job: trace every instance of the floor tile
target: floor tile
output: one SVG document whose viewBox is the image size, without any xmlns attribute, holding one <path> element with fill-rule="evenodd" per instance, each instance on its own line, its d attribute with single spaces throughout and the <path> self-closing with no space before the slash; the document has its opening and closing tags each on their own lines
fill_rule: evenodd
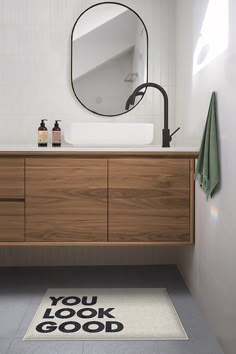
<svg viewBox="0 0 236 354">
<path fill-rule="evenodd" d="M 23 341 L 20 339 L 14 339 L 6 353 L 7 354 L 83 354 L 83 348 L 84 344 L 83 342 L 75 341 Z"/>
<path fill-rule="evenodd" d="M 195 350 L 196 354 L 224 354 L 222 350 L 216 341 L 212 340 L 208 340 L 210 339 L 206 337 L 199 340 L 193 339 L 191 345 L 192 343 L 193 350 Z"/>
<path fill-rule="evenodd" d="M 13 339 L 11 338 L 0 338 L 0 354 L 5 354 L 7 353 L 7 349 L 8 349 Z"/>
<path fill-rule="evenodd" d="M 162 341 L 164 342 L 159 342 L 158 345 L 159 354 L 204 354 L 206 353 L 195 352 L 191 342 L 189 341 L 184 342 L 182 341 L 171 341 L 173 342 L 167 341 Z"/>
<path fill-rule="evenodd" d="M 30 303 L 31 301 L 31 296 L 29 295 L 22 295 L 17 292 L 12 293 L 8 291 L 8 293 L 6 294 L 0 294 L 0 311 L 13 310 L 18 312 L 20 311 L 21 312 L 25 310 Z"/>
<path fill-rule="evenodd" d="M 2 310 L 0 313 L 0 338 L 13 338 L 16 334 L 19 327 L 24 317 L 25 309 L 22 312 L 19 308 L 16 312 L 14 309 L 8 309 L 6 310 Z"/>
<path fill-rule="evenodd" d="M 16 333 L 15 338 L 23 339 L 28 328 L 39 306 L 39 304 L 38 303 L 34 303 L 30 305 L 25 313 L 24 317 L 18 328 Z"/>
<path fill-rule="evenodd" d="M 89 341 L 85 342 L 84 349 L 84 354 L 150 354 L 159 354 L 157 342 L 153 341 Z"/>
<path fill-rule="evenodd" d="M 159 354 L 224 354 L 220 348 L 215 341 L 211 340 L 209 338 L 205 340 L 204 339 L 198 340 L 193 339 L 189 341 L 171 341 L 173 342 L 168 341 L 158 342 L 158 346 Z"/>
</svg>

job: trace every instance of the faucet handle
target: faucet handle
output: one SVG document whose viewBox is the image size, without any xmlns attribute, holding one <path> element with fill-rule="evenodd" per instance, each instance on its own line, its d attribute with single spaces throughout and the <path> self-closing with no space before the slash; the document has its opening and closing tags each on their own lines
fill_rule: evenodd
<svg viewBox="0 0 236 354">
<path fill-rule="evenodd" d="M 163 142 L 162 147 L 170 147 L 170 142 L 172 141 L 172 137 L 179 129 L 180 131 L 180 127 L 179 127 L 171 134 L 170 135 L 170 130 L 168 129 L 163 129 L 162 132 L 163 138 Z"/>
<path fill-rule="evenodd" d="M 172 137 L 179 129 L 180 131 L 180 127 L 179 127 L 169 136 Z"/>
</svg>

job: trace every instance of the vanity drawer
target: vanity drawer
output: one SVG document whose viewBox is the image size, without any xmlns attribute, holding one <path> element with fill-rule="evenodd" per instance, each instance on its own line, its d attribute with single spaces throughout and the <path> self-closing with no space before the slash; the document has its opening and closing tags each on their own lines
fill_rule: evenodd
<svg viewBox="0 0 236 354">
<path fill-rule="evenodd" d="M 0 201 L 0 241 L 10 242 L 13 241 L 24 241 L 24 201 L 12 202 L 6 202 Z"/>
<path fill-rule="evenodd" d="M 24 158 L 0 158 L 0 199 L 2 198 L 9 199 L 24 198 Z"/>
</svg>

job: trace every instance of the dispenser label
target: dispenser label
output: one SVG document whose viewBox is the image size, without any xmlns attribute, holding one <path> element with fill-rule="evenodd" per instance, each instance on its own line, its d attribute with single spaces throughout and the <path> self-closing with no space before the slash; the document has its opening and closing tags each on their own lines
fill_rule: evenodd
<svg viewBox="0 0 236 354">
<path fill-rule="evenodd" d="M 52 131 L 52 142 L 55 143 L 61 143 L 61 132 L 59 131 Z"/>
<path fill-rule="evenodd" d="M 46 131 L 38 131 L 38 142 L 41 143 L 47 143 L 48 137 L 48 132 Z"/>
</svg>

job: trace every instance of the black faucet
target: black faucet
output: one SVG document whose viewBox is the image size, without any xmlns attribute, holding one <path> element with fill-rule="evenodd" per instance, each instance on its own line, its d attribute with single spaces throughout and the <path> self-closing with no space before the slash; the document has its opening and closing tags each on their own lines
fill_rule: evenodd
<svg viewBox="0 0 236 354">
<path fill-rule="evenodd" d="M 136 96 L 140 95 L 144 95 L 144 92 L 140 92 L 143 88 L 152 87 L 156 88 L 157 89 L 162 93 L 164 100 L 164 128 L 162 131 L 162 147 L 170 147 L 170 141 L 172 140 L 172 136 L 180 129 L 180 127 L 175 130 L 171 135 L 168 126 L 168 96 L 166 92 L 163 87 L 157 84 L 153 83 L 144 83 L 137 87 L 128 99 L 126 103 L 125 109 L 128 110 L 130 105 L 134 105 Z"/>
</svg>

